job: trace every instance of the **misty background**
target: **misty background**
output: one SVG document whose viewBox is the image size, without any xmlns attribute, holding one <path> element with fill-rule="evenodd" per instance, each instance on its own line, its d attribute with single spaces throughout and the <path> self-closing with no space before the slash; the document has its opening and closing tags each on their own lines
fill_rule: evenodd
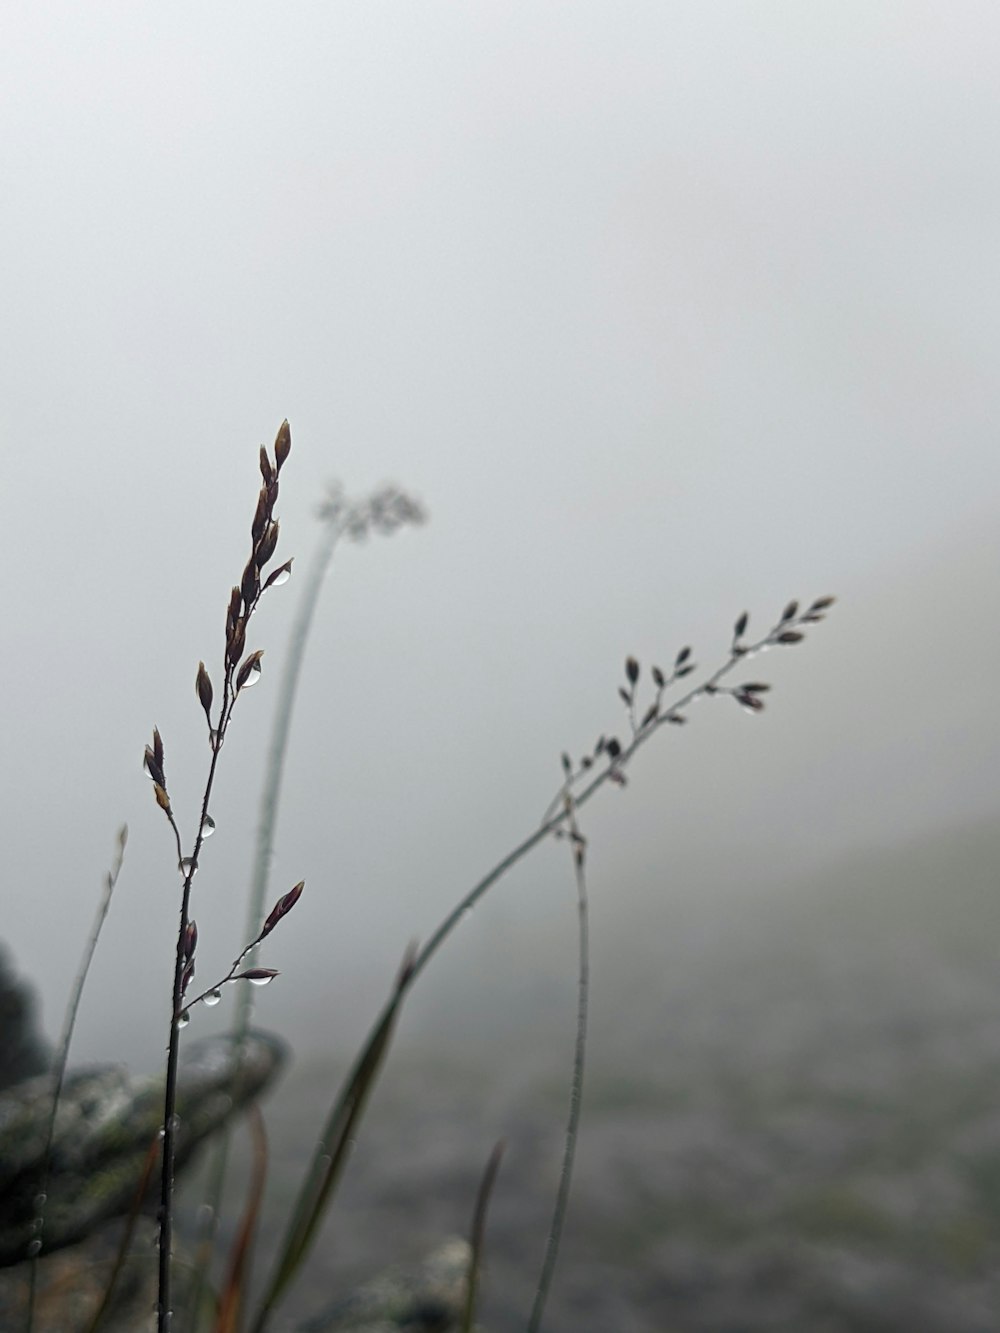
<svg viewBox="0 0 1000 1333">
<path fill-rule="evenodd" d="M 5 942 L 40 994 L 46 1029 L 54 1035 L 121 822 L 131 827 L 126 862 L 79 1019 L 73 1058 L 156 1068 L 164 1045 L 179 885 L 170 835 L 141 768 L 142 747 L 159 726 L 174 809 L 190 842 L 209 756 L 193 686 L 199 658 L 220 679 L 226 598 L 247 557 L 260 445 L 289 417 L 294 449 L 282 477 L 280 559 L 296 556 L 294 579 L 264 600 L 247 647 L 265 649 L 262 684 L 240 701 L 224 752 L 195 894 L 200 983 L 224 972 L 240 947 L 263 762 L 289 626 L 319 530 L 315 512 L 333 478 L 358 496 L 391 479 L 427 506 L 428 525 L 339 550 L 319 608 L 298 698 L 269 898 L 306 879 L 306 893 L 261 958 L 283 976 L 257 999 L 257 1021 L 289 1038 L 300 1058 L 345 1057 L 383 998 L 407 941 L 426 937 L 459 896 L 536 824 L 560 780 L 559 758 L 626 726 L 616 691 L 625 654 L 666 665 L 685 643 L 706 668 L 721 662 L 738 612 L 763 630 L 791 597 L 839 596 L 829 622 L 747 670 L 775 686 L 761 717 L 718 699 L 642 749 L 625 790 L 607 789 L 584 811 L 592 895 L 595 1031 L 620 1029 L 636 988 L 665 1030 L 684 1021 L 669 1002 L 672 959 L 712 968 L 713 948 L 763 918 L 780 945 L 783 901 L 801 906 L 803 884 L 858 882 L 862 867 L 988 825 L 997 812 L 998 498 L 1000 14 L 989 4 L 503 4 L 8 5 L 0 22 L 3 554 Z M 575 895 L 565 847 L 553 842 L 499 884 L 419 983 L 399 1041 L 535 1043 L 542 1018 L 555 1018 L 554 1064 L 567 1065 L 575 991 Z M 226 1024 L 226 1005 L 196 1018 L 204 1032 Z M 891 940 L 906 899 L 877 928 Z M 711 984 L 738 1003 L 723 967 Z"/>
<path fill-rule="evenodd" d="M 190 838 L 208 756 L 192 686 L 199 658 L 218 674 L 227 590 L 243 568 L 257 486 L 256 449 L 288 415 L 294 445 L 281 496 L 281 555 L 305 562 L 317 540 L 315 509 L 332 478 L 357 495 L 395 479 L 429 508 L 428 527 L 337 554 L 304 669 L 272 880 L 275 895 L 305 877 L 308 894 L 267 951 L 287 975 L 267 993 L 266 1020 L 303 1042 L 322 1042 L 381 997 L 401 951 L 538 819 L 559 779 L 559 756 L 625 724 L 615 691 L 625 653 L 663 662 L 688 642 L 705 665 L 721 657 L 737 612 L 769 624 L 788 598 L 838 593 L 841 605 L 803 644 L 752 666 L 777 686 L 763 717 L 720 703 L 643 750 L 626 791 L 607 790 L 588 812 L 598 950 L 605 916 L 625 924 L 633 901 L 651 904 L 665 934 L 679 900 L 727 901 L 867 845 L 883 846 L 996 809 L 997 396 L 997 18 L 991 7 L 916 5 L 635 5 L 345 5 L 216 9 L 38 5 L 8 8 L 3 41 L 4 555 L 8 638 L 4 775 L 9 945 L 39 986 L 54 1029 L 121 820 L 133 840 L 77 1036 L 77 1056 L 156 1061 L 178 898 L 170 840 L 139 763 L 153 723 L 163 732 L 173 801 Z M 297 580 L 256 617 L 264 681 L 241 705 L 227 746 L 195 900 L 204 953 L 226 967 L 241 933 L 261 764 Z M 515 973 L 523 943 L 549 931 L 572 942 L 572 892 L 563 849 L 553 845 L 502 886 L 424 986 L 444 986 L 463 951 Z"/>
</svg>

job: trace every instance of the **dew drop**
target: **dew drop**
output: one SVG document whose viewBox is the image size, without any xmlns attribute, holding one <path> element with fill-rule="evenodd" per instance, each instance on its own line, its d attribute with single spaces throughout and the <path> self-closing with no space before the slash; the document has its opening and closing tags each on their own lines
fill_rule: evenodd
<svg viewBox="0 0 1000 1333">
<path fill-rule="evenodd" d="M 203 998 L 203 1003 L 208 1007 L 214 1007 L 221 1001 L 222 997 L 221 993 L 218 989 L 214 989 L 206 994 Z"/>
<path fill-rule="evenodd" d="M 42 1247 L 42 1243 L 40 1239 L 36 1237 L 30 1241 L 27 1247 L 27 1255 L 30 1259 L 36 1257 L 40 1252 Z"/>
<path fill-rule="evenodd" d="M 259 682 L 262 672 L 259 663 L 255 663 L 251 669 L 241 689 L 246 689 L 252 687 Z"/>
<path fill-rule="evenodd" d="M 216 829 L 216 825 L 214 819 L 207 814 L 201 826 L 201 834 L 203 839 L 207 839 L 213 835 Z"/>
<path fill-rule="evenodd" d="M 287 569 L 282 569 L 273 579 L 269 586 L 272 588 L 281 586 L 287 582 L 291 575 L 291 571 Z"/>
<path fill-rule="evenodd" d="M 197 873 L 198 867 L 191 857 L 183 857 L 179 863 L 179 870 L 183 878 L 187 878 L 190 873 L 192 879 Z"/>
<path fill-rule="evenodd" d="M 245 978 L 253 985 L 258 986 L 267 986 L 274 978 L 268 975 L 269 976 L 262 976 Z"/>
<path fill-rule="evenodd" d="M 35 1196 L 33 1206 L 39 1213 L 45 1208 L 47 1201 L 47 1193 L 41 1192 Z"/>
<path fill-rule="evenodd" d="M 169 1119 L 169 1124 L 172 1130 L 175 1134 L 179 1131 L 181 1123 L 180 1117 L 176 1113 Z"/>
<path fill-rule="evenodd" d="M 177 1025 L 178 1029 L 184 1028 L 190 1023 L 190 1014 L 186 1012 L 181 1014 L 177 1021 Z"/>
</svg>

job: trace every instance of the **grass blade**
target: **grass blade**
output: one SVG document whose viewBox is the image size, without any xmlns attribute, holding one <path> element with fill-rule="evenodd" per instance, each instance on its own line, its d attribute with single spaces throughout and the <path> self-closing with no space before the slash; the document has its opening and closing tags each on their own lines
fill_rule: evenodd
<svg viewBox="0 0 1000 1333">
<path fill-rule="evenodd" d="M 479 1276 L 481 1268 L 487 1210 L 506 1143 L 501 1139 L 495 1146 L 487 1163 L 477 1195 L 472 1221 L 470 1257 L 466 1287 L 466 1300 L 460 1333 L 472 1333 Z"/>
<path fill-rule="evenodd" d="M 267 1177 L 268 1151 L 266 1134 L 262 1115 L 256 1104 L 251 1104 L 249 1121 L 253 1140 L 253 1171 L 246 1206 L 239 1231 L 233 1245 L 214 1333 L 239 1333 L 251 1255 Z"/>
<path fill-rule="evenodd" d="M 104 889 L 67 1006 L 60 1043 L 53 1071 L 53 1090 L 42 1161 L 43 1165 L 38 1190 L 38 1198 L 43 1201 L 37 1221 L 44 1222 L 44 1204 L 47 1194 L 56 1119 L 66 1071 L 70 1046 L 83 990 L 122 867 L 128 838 L 128 825 L 122 824 L 117 837 L 118 850 L 113 864 L 106 877 Z M 27 1333 L 32 1333 L 37 1279 L 37 1258 L 43 1246 L 42 1230 L 35 1238 L 37 1246 L 31 1255 L 26 1323 Z"/>
<path fill-rule="evenodd" d="M 414 953 L 410 950 L 405 958 L 390 998 L 379 1020 L 359 1054 L 348 1078 L 330 1111 L 283 1242 L 273 1277 L 266 1291 L 253 1326 L 253 1333 L 261 1333 L 272 1310 L 305 1259 L 317 1229 L 331 1201 L 349 1152 L 349 1147 L 389 1048 L 399 1010 L 412 976 Z"/>
</svg>

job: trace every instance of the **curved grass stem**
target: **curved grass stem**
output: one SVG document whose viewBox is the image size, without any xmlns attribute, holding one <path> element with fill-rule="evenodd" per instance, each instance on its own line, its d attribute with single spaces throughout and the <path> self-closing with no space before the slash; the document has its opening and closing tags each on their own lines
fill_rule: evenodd
<svg viewBox="0 0 1000 1333">
<path fill-rule="evenodd" d="M 781 636 L 795 634 L 797 626 L 817 619 L 833 599 L 823 598 L 800 615 L 786 615 L 759 640 L 748 644 L 741 639 L 746 622 L 734 637 L 727 658 L 699 684 L 688 689 L 669 707 L 646 715 L 627 745 L 610 752 L 610 764 L 592 776 L 589 768 L 568 775 L 565 790 L 572 795 L 568 807 L 560 792 L 561 809 L 553 801 L 541 824 L 508 853 L 459 900 L 404 969 L 374 1023 L 330 1109 L 300 1189 L 271 1276 L 252 1325 L 253 1333 L 262 1333 L 273 1310 L 304 1259 L 339 1176 L 341 1162 L 340 1147 L 347 1126 L 355 1127 L 388 1049 L 398 1012 L 410 989 L 463 918 L 502 877 L 548 836 L 564 830 L 576 811 L 590 801 L 607 782 L 621 783 L 624 769 L 636 753 L 664 726 L 684 720 L 681 711 L 698 699 L 727 693 L 719 683 L 737 667 L 768 647 L 793 640 Z M 580 790 L 572 794 L 572 784 L 585 779 Z"/>
</svg>

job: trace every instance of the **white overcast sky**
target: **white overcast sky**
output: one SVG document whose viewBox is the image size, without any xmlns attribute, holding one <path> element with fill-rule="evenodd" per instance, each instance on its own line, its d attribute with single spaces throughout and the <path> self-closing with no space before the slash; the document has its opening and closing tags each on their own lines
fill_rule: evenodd
<svg viewBox="0 0 1000 1333">
<path fill-rule="evenodd" d="M 191 684 L 199 657 L 217 672 L 226 592 L 243 567 L 257 483 L 256 450 L 288 416 L 294 438 L 281 506 L 283 555 L 309 556 L 323 484 L 338 476 L 356 493 L 394 478 L 427 504 L 429 526 L 343 553 L 328 586 L 304 679 L 271 896 L 304 877 L 309 888 L 267 958 L 286 973 L 266 994 L 266 1020 L 294 1036 L 343 1014 L 363 1025 L 408 937 L 426 936 L 443 909 L 536 821 L 558 780 L 558 755 L 622 724 L 615 694 L 625 653 L 666 661 L 686 641 L 710 664 L 744 606 L 762 623 L 793 597 L 837 593 L 842 604 L 804 645 L 753 667 L 778 686 L 762 718 L 714 705 L 643 753 L 627 792 L 608 791 L 589 816 L 597 923 L 641 895 L 661 897 L 665 933 L 674 901 L 792 877 L 813 864 L 996 810 L 1000 322 L 1000 10 L 976 3 L 550 3 L 50 4 L 8 3 L 0 20 L 0 418 L 4 656 L 2 801 L 7 942 L 42 989 L 47 1026 L 54 1029 L 120 821 L 129 820 L 133 843 L 80 1027 L 80 1054 L 141 1060 L 163 1035 L 177 888 L 168 839 L 138 762 L 154 721 L 163 731 L 173 800 L 190 831 L 207 757 Z M 196 899 L 206 973 L 223 968 L 238 947 L 263 753 L 285 635 L 301 578 L 261 608 L 253 645 L 266 648 L 264 679 L 233 723 Z M 498 892 L 454 949 L 517 971 L 519 940 L 573 927 L 565 853 L 551 847 Z"/>
</svg>

